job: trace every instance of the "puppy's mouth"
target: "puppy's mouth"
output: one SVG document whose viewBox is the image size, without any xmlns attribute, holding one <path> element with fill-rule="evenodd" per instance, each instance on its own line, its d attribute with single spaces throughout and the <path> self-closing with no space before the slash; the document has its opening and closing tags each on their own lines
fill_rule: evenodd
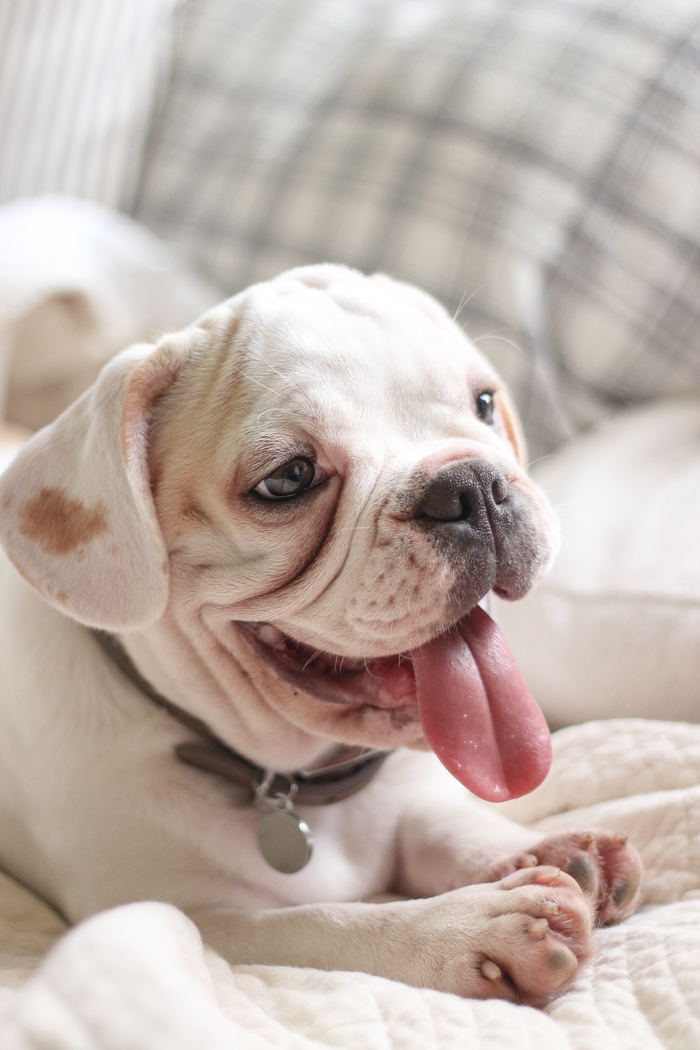
<svg viewBox="0 0 700 1050">
<path fill-rule="evenodd" d="M 380 658 L 359 659 L 325 652 L 297 641 L 269 623 L 239 623 L 235 624 L 259 657 L 281 679 L 296 690 L 324 702 L 389 712 L 395 726 L 420 719 L 422 730 L 436 756 L 461 783 L 478 796 L 490 801 L 502 801 L 528 793 L 544 779 L 551 763 L 551 741 L 544 717 L 525 683 L 503 635 L 487 613 L 477 606 L 450 628 L 419 648 Z"/>
<path fill-rule="evenodd" d="M 318 699 L 335 704 L 368 706 L 383 709 L 416 707 L 416 687 L 412 660 L 409 652 L 387 657 L 364 659 L 352 658 L 331 654 L 296 641 L 272 625 L 263 623 L 237 623 L 262 660 L 273 668 L 278 676 L 296 688 Z"/>
</svg>

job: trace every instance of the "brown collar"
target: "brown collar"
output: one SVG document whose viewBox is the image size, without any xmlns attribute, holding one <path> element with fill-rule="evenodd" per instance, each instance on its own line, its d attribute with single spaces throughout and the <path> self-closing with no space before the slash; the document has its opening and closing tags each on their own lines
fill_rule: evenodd
<svg viewBox="0 0 700 1050">
<path fill-rule="evenodd" d="M 292 796 L 296 805 L 324 805 L 338 802 L 356 793 L 372 780 L 391 751 L 344 748 L 339 760 L 314 770 L 301 770 L 291 774 L 276 773 L 253 763 L 223 743 L 203 721 L 187 712 L 158 693 L 139 672 L 115 635 L 98 629 L 92 629 L 91 633 L 104 651 L 134 686 L 148 699 L 166 711 L 183 725 L 201 738 L 199 742 L 189 741 L 176 746 L 175 753 L 180 761 L 216 775 L 249 790 L 251 804 L 261 789 L 268 798 Z"/>
</svg>

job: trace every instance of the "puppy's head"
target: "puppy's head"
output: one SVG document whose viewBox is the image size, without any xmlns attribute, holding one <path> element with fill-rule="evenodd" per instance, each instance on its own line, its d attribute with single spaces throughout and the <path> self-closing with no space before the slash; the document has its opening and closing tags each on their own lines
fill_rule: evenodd
<svg viewBox="0 0 700 1050">
<path fill-rule="evenodd" d="M 492 369 L 433 299 L 408 286 L 334 266 L 301 268 L 252 288 L 210 312 L 184 333 L 126 351 L 109 364 L 94 387 L 51 426 L 32 438 L 0 483 L 0 523 L 3 543 L 18 568 L 49 602 L 84 623 L 112 630 L 144 628 L 168 611 L 187 633 L 205 631 L 246 673 L 264 702 L 298 727 L 335 740 L 378 746 L 432 746 L 456 775 L 482 794 L 500 798 L 519 792 L 512 769 L 532 761 L 507 750 L 543 752 L 543 733 L 496 628 L 475 606 L 490 589 L 507 598 L 522 597 L 550 563 L 557 529 L 546 500 L 524 473 L 522 438 L 506 393 Z M 465 772 L 471 747 L 488 757 L 486 780 L 508 765 L 493 791 Z"/>
</svg>

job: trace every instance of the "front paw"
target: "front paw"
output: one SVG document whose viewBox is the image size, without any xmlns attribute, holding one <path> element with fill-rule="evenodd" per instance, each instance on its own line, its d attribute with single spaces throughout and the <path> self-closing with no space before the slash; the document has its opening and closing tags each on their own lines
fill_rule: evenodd
<svg viewBox="0 0 700 1050">
<path fill-rule="evenodd" d="M 574 981 L 591 952 L 591 920 L 589 906 L 576 882 L 560 870 L 549 867 L 538 867 L 513 873 L 499 883 L 469 886 L 423 902 L 430 913 L 430 931 L 423 942 L 421 956 L 439 964 L 431 977 L 413 982 L 430 984 L 438 989 L 473 998 L 501 998 L 540 1007 Z"/>
<path fill-rule="evenodd" d="M 513 871 L 538 865 L 549 865 L 559 868 L 574 878 L 588 899 L 596 924 L 616 924 L 634 913 L 641 900 L 641 880 L 643 868 L 639 854 L 628 842 L 625 833 L 615 834 L 601 830 L 581 833 L 570 833 L 544 838 L 527 852 L 507 858 L 493 866 L 489 874 L 494 881 Z"/>
</svg>

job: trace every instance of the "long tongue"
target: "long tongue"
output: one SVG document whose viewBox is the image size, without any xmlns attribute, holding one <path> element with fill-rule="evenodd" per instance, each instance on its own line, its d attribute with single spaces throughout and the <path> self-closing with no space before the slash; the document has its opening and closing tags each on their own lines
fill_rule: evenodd
<svg viewBox="0 0 700 1050">
<path fill-rule="evenodd" d="M 447 633 L 411 653 L 416 681 L 418 707 L 423 731 L 435 754 L 455 778 L 475 794 L 488 801 L 501 801 L 527 794 L 540 784 L 550 768 L 552 754 L 550 736 L 544 717 L 523 679 L 514 657 L 499 629 L 487 613 L 478 606 Z"/>
</svg>

